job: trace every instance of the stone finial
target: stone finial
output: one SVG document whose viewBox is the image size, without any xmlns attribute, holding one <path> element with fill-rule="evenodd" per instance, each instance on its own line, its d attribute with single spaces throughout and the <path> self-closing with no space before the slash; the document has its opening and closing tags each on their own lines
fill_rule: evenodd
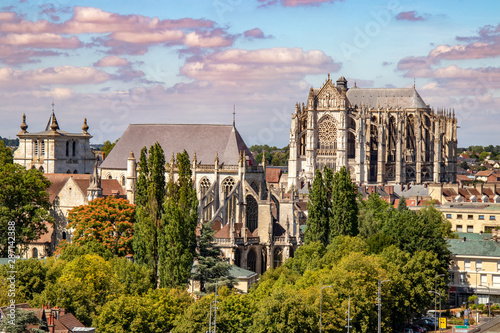
<svg viewBox="0 0 500 333">
<path fill-rule="evenodd" d="M 89 125 L 88 127 L 87 123 L 87 119 L 85 118 L 84 118 L 84 122 L 82 128 L 83 134 L 88 134 Z"/>
<path fill-rule="evenodd" d="M 51 115 L 52 121 L 50 127 L 52 131 L 53 132 L 54 132 L 59 129 L 59 128 L 54 111 L 52 111 L 52 117 Z"/>
<path fill-rule="evenodd" d="M 135 161 L 135 156 L 132 150 L 129 155 L 129 158 L 127 159 L 134 159 Z"/>
<path fill-rule="evenodd" d="M 219 163 L 218 151 L 217 150 L 216 155 L 214 162 L 217 166 Z"/>
<path fill-rule="evenodd" d="M 28 125 L 26 123 L 26 116 L 27 115 L 23 114 L 23 118 L 21 119 L 23 119 L 22 123 L 20 127 L 22 131 L 20 132 L 22 133 L 26 133 L 26 131 L 28 127 Z"/>
</svg>

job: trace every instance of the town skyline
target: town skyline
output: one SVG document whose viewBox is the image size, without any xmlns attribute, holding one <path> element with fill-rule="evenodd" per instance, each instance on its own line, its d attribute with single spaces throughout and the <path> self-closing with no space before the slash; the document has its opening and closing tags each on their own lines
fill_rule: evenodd
<svg viewBox="0 0 500 333">
<path fill-rule="evenodd" d="M 62 130 L 77 131 L 87 117 L 94 143 L 118 139 L 129 123 L 209 123 L 232 124 L 234 104 L 236 111 L 236 125 L 248 144 L 267 144 L 282 147 L 288 145 L 291 116 L 295 103 L 305 103 L 309 87 L 320 88 L 330 72 L 332 80 L 345 75 L 349 87 L 383 88 L 415 86 L 425 102 L 435 108 L 454 109 L 458 120 L 458 147 L 494 144 L 500 139 L 496 126 L 500 119 L 500 68 L 497 63 L 500 53 L 500 25 L 495 15 L 500 4 L 488 0 L 480 7 L 471 2 L 389 1 L 260 0 L 251 2 L 220 0 L 206 2 L 186 1 L 181 8 L 173 2 L 146 1 L 141 3 L 110 1 L 28 1 L 6 1 L 0 11 L 0 80 L 3 86 L 0 132 L 3 137 L 15 138 L 25 112 L 30 132 L 44 131 L 54 101 L 56 114 Z"/>
</svg>

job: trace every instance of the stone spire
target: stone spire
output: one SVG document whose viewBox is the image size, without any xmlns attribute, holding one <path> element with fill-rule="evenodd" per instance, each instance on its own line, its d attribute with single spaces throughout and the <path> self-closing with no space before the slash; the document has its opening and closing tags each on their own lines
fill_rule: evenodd
<svg viewBox="0 0 500 333">
<path fill-rule="evenodd" d="M 94 166 L 94 170 L 92 176 L 90 177 L 90 181 L 89 186 L 87 190 L 87 196 L 88 202 L 89 202 L 97 198 L 102 197 L 102 194 L 101 179 L 98 172 L 98 160 L 96 159 Z"/>
</svg>

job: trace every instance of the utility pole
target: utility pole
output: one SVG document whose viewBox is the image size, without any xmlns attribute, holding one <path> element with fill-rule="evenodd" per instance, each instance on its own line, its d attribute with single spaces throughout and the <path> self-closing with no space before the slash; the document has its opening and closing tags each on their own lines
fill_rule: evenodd
<svg viewBox="0 0 500 333">
<path fill-rule="evenodd" d="M 377 297 L 378 305 L 378 333 L 381 333 L 381 309 L 382 305 L 381 296 L 381 287 L 382 283 L 386 282 L 390 282 L 390 280 L 382 280 L 384 281 L 378 280 L 378 299 Z"/>
</svg>

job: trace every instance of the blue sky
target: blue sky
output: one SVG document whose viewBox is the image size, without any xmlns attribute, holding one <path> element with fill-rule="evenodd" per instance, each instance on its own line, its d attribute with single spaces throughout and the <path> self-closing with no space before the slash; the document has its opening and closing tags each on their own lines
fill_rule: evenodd
<svg viewBox="0 0 500 333">
<path fill-rule="evenodd" d="M 237 127 L 247 143 L 283 146 L 288 143 L 290 117 L 296 102 L 305 102 L 310 86 L 319 87 L 330 73 L 333 80 L 345 75 L 351 88 L 356 81 L 358 87 L 410 87 L 414 82 L 423 99 L 434 108 L 454 108 L 459 123 L 458 146 L 500 144 L 500 18 L 500 1 L 440 1 L 294 0 L 126 1 L 25 0 L 21 1 L 3 1 L 0 10 L 0 109 L 0 136 L 15 138 L 24 112 L 27 116 L 28 132 L 42 131 L 50 115 L 52 101 L 62 130 L 77 133 L 86 117 L 95 143 L 117 139 L 130 123 L 232 123 L 232 111 L 235 104 Z"/>
</svg>

